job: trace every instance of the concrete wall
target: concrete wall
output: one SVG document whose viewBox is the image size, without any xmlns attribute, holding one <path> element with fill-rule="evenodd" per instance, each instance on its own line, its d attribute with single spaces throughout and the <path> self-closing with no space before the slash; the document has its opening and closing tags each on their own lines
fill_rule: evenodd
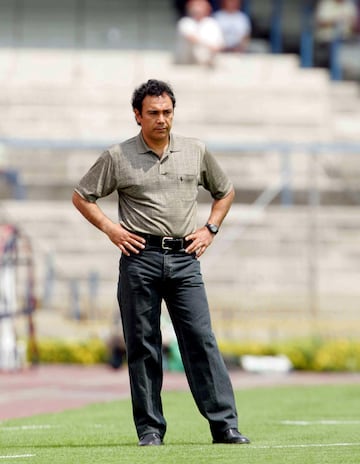
<svg viewBox="0 0 360 464">
<path fill-rule="evenodd" d="M 20 1 L 2 0 L 0 6 L 0 47 L 51 48 L 114 49 L 146 49 L 150 48 L 167 49 L 172 46 L 175 17 L 171 1 L 163 0 L 134 0 L 130 1 L 108 0 L 65 0 L 58 2 L 43 0 L 26 0 Z"/>
</svg>

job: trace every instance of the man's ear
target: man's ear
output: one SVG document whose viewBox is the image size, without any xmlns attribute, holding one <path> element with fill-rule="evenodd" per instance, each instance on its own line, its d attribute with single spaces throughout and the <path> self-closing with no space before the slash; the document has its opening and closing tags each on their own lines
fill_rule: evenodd
<svg viewBox="0 0 360 464">
<path fill-rule="evenodd" d="M 141 125 L 141 115 L 139 111 L 137 111 L 139 110 L 135 108 L 134 111 L 135 118 L 138 125 Z"/>
</svg>

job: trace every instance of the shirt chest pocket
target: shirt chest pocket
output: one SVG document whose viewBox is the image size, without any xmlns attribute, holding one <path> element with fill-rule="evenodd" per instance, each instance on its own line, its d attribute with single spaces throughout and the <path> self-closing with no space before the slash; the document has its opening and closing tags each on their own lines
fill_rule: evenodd
<svg viewBox="0 0 360 464">
<path fill-rule="evenodd" d="M 196 175 L 187 173 L 182 173 L 180 174 L 170 174 L 169 179 L 171 184 L 170 188 L 174 190 L 175 195 L 179 201 L 193 201 L 196 199 L 198 191 L 198 179 Z"/>
</svg>

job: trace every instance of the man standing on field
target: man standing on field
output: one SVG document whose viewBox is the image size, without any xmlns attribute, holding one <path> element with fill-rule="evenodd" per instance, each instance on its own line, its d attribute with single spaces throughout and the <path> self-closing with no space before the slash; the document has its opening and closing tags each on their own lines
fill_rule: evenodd
<svg viewBox="0 0 360 464">
<path fill-rule="evenodd" d="M 209 422 L 213 443 L 244 444 L 251 442 L 238 431 L 238 421 L 232 385 L 212 331 L 208 304 L 198 259 L 211 244 L 232 204 L 234 192 L 231 182 L 201 141 L 171 133 L 175 104 L 175 96 L 170 86 L 164 82 L 152 79 L 139 86 L 133 93 L 132 105 L 136 121 L 142 130 L 135 137 L 113 146 L 104 152 L 80 181 L 73 195 L 73 204 L 91 223 L 105 233 L 121 251 L 118 296 L 126 344 L 134 419 L 140 446 L 162 445 L 166 429 L 161 398 L 163 376 L 160 322 L 161 302 L 165 301 L 176 333 L 185 370 L 192 394 L 201 413 Z M 200 184 L 209 191 L 213 199 L 207 223 L 196 228 L 197 195 Z M 105 216 L 95 201 L 110 194 L 118 191 L 119 223 L 115 223 Z"/>
</svg>

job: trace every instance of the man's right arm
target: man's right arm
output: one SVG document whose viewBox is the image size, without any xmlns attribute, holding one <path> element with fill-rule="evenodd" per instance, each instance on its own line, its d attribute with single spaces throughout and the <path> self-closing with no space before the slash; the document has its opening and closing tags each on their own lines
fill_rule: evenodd
<svg viewBox="0 0 360 464">
<path fill-rule="evenodd" d="M 115 224 L 112 220 L 107 217 L 98 205 L 94 202 L 90 202 L 85 199 L 75 191 L 72 197 L 72 201 L 74 205 L 83 216 L 93 225 L 106 234 L 111 241 L 126 255 L 130 255 L 130 252 L 135 253 L 139 253 L 139 250 L 144 248 L 145 240 L 141 237 L 128 231 L 119 224 Z"/>
</svg>

